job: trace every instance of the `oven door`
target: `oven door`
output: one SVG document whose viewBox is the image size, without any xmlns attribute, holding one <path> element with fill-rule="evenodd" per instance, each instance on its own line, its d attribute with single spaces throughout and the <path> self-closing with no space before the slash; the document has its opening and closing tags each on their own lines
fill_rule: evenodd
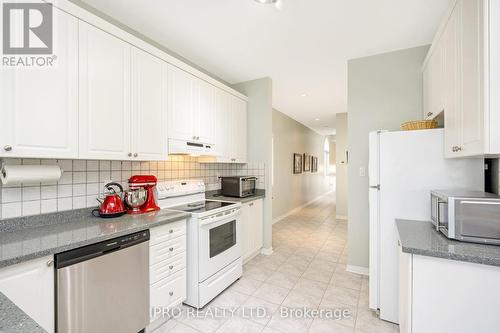
<svg viewBox="0 0 500 333">
<path fill-rule="evenodd" d="M 209 216 L 200 219 L 199 248 L 199 282 L 202 282 L 216 273 L 234 261 L 241 257 L 241 237 L 240 214 L 240 207 Z"/>
</svg>

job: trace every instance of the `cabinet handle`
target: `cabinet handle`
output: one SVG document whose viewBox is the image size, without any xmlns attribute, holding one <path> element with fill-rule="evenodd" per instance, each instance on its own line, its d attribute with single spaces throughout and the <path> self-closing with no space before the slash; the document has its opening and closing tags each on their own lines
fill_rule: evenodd
<svg viewBox="0 0 500 333">
<path fill-rule="evenodd" d="M 428 112 L 427 115 L 427 117 L 429 117 L 433 115 L 433 112 Z"/>
<path fill-rule="evenodd" d="M 169 232 L 171 235 L 173 233 L 173 229 L 170 229 Z"/>
<path fill-rule="evenodd" d="M 128 157 L 132 157 L 133 154 L 132 153 L 128 153 Z"/>
<path fill-rule="evenodd" d="M 4 148 L 5 151 L 11 151 L 12 150 L 12 146 L 10 145 L 5 145 Z"/>
<path fill-rule="evenodd" d="M 195 140 L 196 140 L 196 136 L 193 136 L 192 139 Z"/>
<path fill-rule="evenodd" d="M 170 264 L 169 269 L 172 270 L 174 266 L 172 264 L 171 266 Z"/>
<path fill-rule="evenodd" d="M 197 140 L 201 139 L 199 138 L 201 137 L 197 136 Z"/>
<path fill-rule="evenodd" d="M 173 296 L 174 293 L 171 291 L 170 293 L 169 291 L 169 296 Z"/>
<path fill-rule="evenodd" d="M 168 249 L 170 250 L 169 251 L 171 252 L 175 249 L 172 247 Z"/>
<path fill-rule="evenodd" d="M 254 204 L 255 203 L 250 203 L 249 206 L 253 206 Z"/>
<path fill-rule="evenodd" d="M 48 260 L 46 264 L 49 268 L 50 267 L 53 265 L 54 261 L 55 260 L 50 259 L 52 260 Z"/>
<path fill-rule="evenodd" d="M 134 157 L 138 157 L 138 153 L 134 153 L 133 157 L 134 155 Z"/>
<path fill-rule="evenodd" d="M 452 152 L 458 152 L 462 151 L 463 148 L 459 146 L 453 146 L 452 148 Z"/>
</svg>

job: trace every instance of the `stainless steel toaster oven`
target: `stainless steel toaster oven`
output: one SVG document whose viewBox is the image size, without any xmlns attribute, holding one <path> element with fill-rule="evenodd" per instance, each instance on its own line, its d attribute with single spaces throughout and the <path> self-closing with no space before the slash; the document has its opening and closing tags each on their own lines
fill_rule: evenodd
<svg viewBox="0 0 500 333">
<path fill-rule="evenodd" d="M 257 178 L 252 176 L 237 176 L 233 177 L 221 177 L 221 186 L 222 190 L 221 193 L 223 196 L 238 197 L 244 197 L 251 196 L 255 194 Z"/>
<path fill-rule="evenodd" d="M 467 242 L 494 244 L 500 244 L 500 196 L 491 193 L 472 191 L 455 190 L 437 191 L 431 191 L 431 215 L 432 221 L 437 230 L 441 232 L 449 238 Z"/>
</svg>

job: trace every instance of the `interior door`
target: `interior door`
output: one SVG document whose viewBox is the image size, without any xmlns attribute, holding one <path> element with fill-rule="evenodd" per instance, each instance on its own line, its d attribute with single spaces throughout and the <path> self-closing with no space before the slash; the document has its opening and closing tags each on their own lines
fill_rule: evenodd
<svg viewBox="0 0 500 333">
<path fill-rule="evenodd" d="M 26 68 L 2 68 L 0 76 L 0 94 L 2 118 L 0 122 L 0 157 L 23 157 L 78 158 L 78 19 L 54 7 L 53 15 L 54 21 L 54 55 L 58 57 L 54 62 L 54 66 L 41 68 L 34 67 Z"/>
<path fill-rule="evenodd" d="M 165 160 L 167 156 L 166 141 L 166 117 L 167 109 L 166 105 L 167 101 L 167 70 L 166 63 L 159 59 L 137 48 L 132 48 L 132 148 L 133 156 L 137 154 L 136 158 L 140 160 Z"/>
<path fill-rule="evenodd" d="M 80 157 L 91 159 L 128 159 L 131 152 L 131 129 L 130 120 L 131 116 L 130 103 L 130 58 L 131 46 L 114 36 L 84 22 L 79 20 L 79 48 L 80 58 L 79 75 L 80 107 L 79 117 L 80 139 Z"/>
<path fill-rule="evenodd" d="M 194 92 L 194 76 L 176 67 L 169 65 L 168 74 L 168 137 L 174 139 L 189 141 L 194 141 L 196 135 L 193 130 L 193 115 L 195 95 Z"/>
</svg>

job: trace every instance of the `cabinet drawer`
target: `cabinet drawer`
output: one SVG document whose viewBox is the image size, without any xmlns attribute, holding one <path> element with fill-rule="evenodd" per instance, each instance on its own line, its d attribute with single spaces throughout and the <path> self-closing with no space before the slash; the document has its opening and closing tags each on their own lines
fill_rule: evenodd
<svg viewBox="0 0 500 333">
<path fill-rule="evenodd" d="M 186 220 L 179 221 L 167 224 L 150 229 L 150 245 L 154 245 L 166 241 L 171 240 L 180 236 L 186 234 Z"/>
<path fill-rule="evenodd" d="M 182 236 L 177 238 L 151 246 L 150 247 L 150 266 L 154 265 L 167 259 L 172 258 L 183 252 L 185 252 L 186 248 L 186 236 Z"/>
<path fill-rule="evenodd" d="M 150 267 L 150 283 L 152 284 L 157 282 L 164 278 L 171 276 L 177 272 L 181 270 L 186 268 L 186 252 L 182 252 L 182 253 L 174 257 L 167 259 L 156 264 Z"/>
<path fill-rule="evenodd" d="M 167 278 L 165 278 L 151 285 L 150 292 L 150 301 L 151 307 L 172 307 L 177 305 L 181 303 L 185 300 L 186 296 L 186 271 L 185 269 L 178 272 Z"/>
</svg>

